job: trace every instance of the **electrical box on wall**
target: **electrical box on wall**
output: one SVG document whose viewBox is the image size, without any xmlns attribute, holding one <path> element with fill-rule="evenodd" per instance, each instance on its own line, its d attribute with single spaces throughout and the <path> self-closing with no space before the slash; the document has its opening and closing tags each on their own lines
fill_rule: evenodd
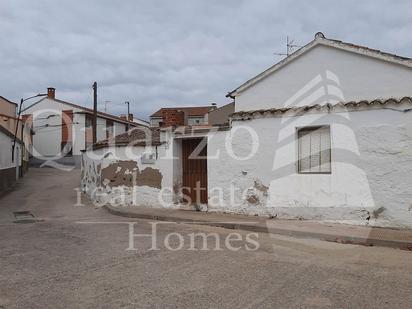
<svg viewBox="0 0 412 309">
<path fill-rule="evenodd" d="M 143 153 L 141 158 L 142 164 L 154 164 L 156 160 L 156 156 L 155 153 Z"/>
</svg>

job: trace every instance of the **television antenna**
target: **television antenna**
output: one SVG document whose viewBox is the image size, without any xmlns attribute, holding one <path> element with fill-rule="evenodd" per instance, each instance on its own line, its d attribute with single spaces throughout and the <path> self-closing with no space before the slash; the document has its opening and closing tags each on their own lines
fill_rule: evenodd
<svg viewBox="0 0 412 309">
<path fill-rule="evenodd" d="M 106 100 L 104 103 L 104 112 L 107 112 L 107 105 L 110 105 L 111 103 L 111 101 Z"/>
<path fill-rule="evenodd" d="M 297 48 L 302 47 L 302 46 L 294 44 L 294 40 L 290 40 L 289 36 L 287 36 L 286 45 L 286 53 L 274 53 L 274 55 L 280 56 L 284 56 L 288 57 L 292 52 L 293 54 L 294 49 Z"/>
</svg>

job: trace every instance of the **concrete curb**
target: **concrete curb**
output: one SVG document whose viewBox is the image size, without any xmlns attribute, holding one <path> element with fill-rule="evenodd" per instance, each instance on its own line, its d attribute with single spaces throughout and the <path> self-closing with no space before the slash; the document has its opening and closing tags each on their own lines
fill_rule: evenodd
<svg viewBox="0 0 412 309">
<path fill-rule="evenodd" d="M 213 222 L 206 220 L 196 220 L 189 218 L 185 218 L 169 214 L 162 215 L 146 213 L 139 213 L 123 211 L 122 210 L 105 205 L 104 208 L 110 213 L 114 215 L 130 218 L 148 219 L 151 220 L 182 223 L 204 225 L 229 229 L 249 231 L 253 232 L 289 236 L 299 238 L 305 238 L 316 239 L 345 244 L 349 244 L 369 246 L 376 246 L 393 248 L 412 251 L 412 241 L 406 241 L 381 239 L 372 237 L 364 237 L 345 235 L 340 235 L 324 233 L 320 233 L 309 231 L 303 231 L 270 227 L 257 223 L 258 224 L 228 222 Z"/>
</svg>

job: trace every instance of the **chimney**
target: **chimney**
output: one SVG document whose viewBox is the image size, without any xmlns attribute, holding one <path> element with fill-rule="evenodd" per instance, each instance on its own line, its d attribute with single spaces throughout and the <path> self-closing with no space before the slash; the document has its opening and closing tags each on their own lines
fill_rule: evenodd
<svg viewBox="0 0 412 309">
<path fill-rule="evenodd" d="M 217 103 L 211 103 L 211 108 L 212 106 L 211 110 L 217 109 Z"/>
<path fill-rule="evenodd" d="M 134 114 L 130 113 L 129 114 L 128 120 L 132 122 L 133 122 L 133 115 Z"/>
<path fill-rule="evenodd" d="M 47 89 L 47 97 L 53 99 L 55 99 L 55 88 L 51 87 L 50 87 L 48 88 Z"/>
</svg>

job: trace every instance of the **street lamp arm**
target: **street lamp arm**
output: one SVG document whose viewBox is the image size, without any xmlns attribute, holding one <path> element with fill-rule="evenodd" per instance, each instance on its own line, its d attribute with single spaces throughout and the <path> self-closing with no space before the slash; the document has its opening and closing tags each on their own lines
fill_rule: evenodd
<svg viewBox="0 0 412 309">
<path fill-rule="evenodd" d="M 45 96 L 48 94 L 39 94 L 41 93 L 38 94 L 24 99 L 21 99 L 21 103 L 30 99 L 43 96 Z"/>
<path fill-rule="evenodd" d="M 18 115 L 17 116 L 16 126 L 15 131 L 12 148 L 12 163 L 14 163 L 14 155 L 16 142 L 18 130 L 19 122 L 20 119 L 23 102 L 28 101 L 26 100 L 32 99 L 38 97 L 46 96 L 48 94 L 43 94 L 39 93 L 39 94 L 26 98 L 21 98 Z"/>
</svg>

